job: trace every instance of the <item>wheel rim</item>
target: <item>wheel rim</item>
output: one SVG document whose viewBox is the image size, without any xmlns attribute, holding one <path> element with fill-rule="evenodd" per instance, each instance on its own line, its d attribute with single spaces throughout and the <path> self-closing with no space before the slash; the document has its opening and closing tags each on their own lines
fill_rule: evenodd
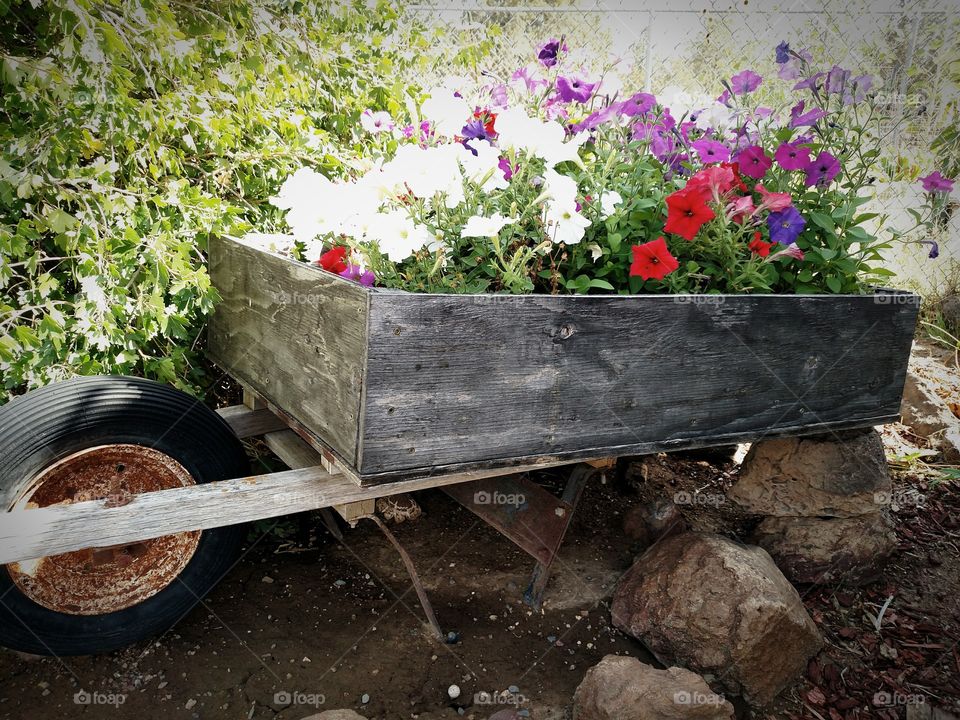
<svg viewBox="0 0 960 720">
<path fill-rule="evenodd" d="M 6 565 L 12 581 L 24 595 L 47 609 L 71 615 L 100 615 L 118 611 L 143 602 L 170 585 L 186 566 L 196 550 L 202 533 L 198 529 L 141 542 L 105 548 L 92 548 Z M 21 509 L 101 499 L 107 499 L 109 505 L 124 505 L 135 494 L 196 484 L 189 472 L 173 458 L 152 448 L 130 444 L 112 444 L 86 449 L 62 459 L 42 471 L 19 497 L 11 509 Z"/>
</svg>

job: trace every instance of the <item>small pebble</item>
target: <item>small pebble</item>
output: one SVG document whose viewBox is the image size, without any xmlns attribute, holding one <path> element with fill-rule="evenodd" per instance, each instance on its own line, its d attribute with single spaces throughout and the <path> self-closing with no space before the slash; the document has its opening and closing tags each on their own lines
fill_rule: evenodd
<svg viewBox="0 0 960 720">
<path fill-rule="evenodd" d="M 458 698 L 461 694 L 461 690 L 458 685 L 452 684 L 454 685 L 450 685 L 447 692 L 450 699 L 454 700 Z"/>
<path fill-rule="evenodd" d="M 262 581 L 263 583 L 272 584 L 274 581 L 274 579 L 268 575 L 266 575 L 262 577 Z"/>
<path fill-rule="evenodd" d="M 361 696 L 361 704 L 365 705 L 369 703 L 370 699 L 370 695 L 365 693 Z"/>
<path fill-rule="evenodd" d="M 508 692 L 515 695 L 519 693 L 519 689 L 516 685 L 512 685 L 508 687 Z"/>
<path fill-rule="evenodd" d="M 185 705 L 185 709 L 189 710 L 193 708 L 196 704 L 196 700 L 191 698 L 187 701 Z"/>
</svg>

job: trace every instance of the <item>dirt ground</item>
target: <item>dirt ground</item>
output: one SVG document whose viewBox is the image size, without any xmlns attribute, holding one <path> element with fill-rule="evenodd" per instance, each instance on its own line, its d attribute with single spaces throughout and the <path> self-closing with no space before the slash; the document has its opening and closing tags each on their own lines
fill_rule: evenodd
<svg viewBox="0 0 960 720">
<path fill-rule="evenodd" d="M 610 653 L 628 654 L 656 663 L 641 645 L 610 626 L 609 599 L 618 578 L 642 547 L 629 540 L 622 529 L 623 513 L 639 503 L 683 494 L 719 498 L 735 479 L 738 468 L 728 451 L 647 456 L 588 485 L 554 570 L 542 614 L 521 602 L 534 561 L 440 491 L 418 493 L 424 517 L 393 528 L 418 568 L 444 631 L 456 633 L 453 645 L 433 638 L 398 554 L 369 520 L 346 532 L 343 544 L 335 540 L 314 513 L 252 525 L 242 559 L 203 603 L 163 636 L 105 656 L 52 659 L 28 658 L 0 649 L 0 718 L 180 718 L 301 720 L 324 710 L 350 708 L 371 719 L 488 718 L 500 710 L 517 710 L 515 717 L 556 720 L 569 718 L 571 699 L 586 670 Z M 784 692 L 772 708 L 753 714 L 734 698 L 739 718 L 896 719 L 944 718 L 934 707 L 960 715 L 960 489 L 945 474 L 914 459 L 895 463 L 894 513 L 899 549 L 880 579 L 866 588 L 798 588 L 805 605 L 827 641 L 824 651 L 810 663 L 806 677 Z M 680 506 L 686 526 L 746 536 L 754 522 L 723 502 Z M 903 427 L 888 426 L 884 433 L 889 451 L 910 436 Z M 556 492 L 563 477 L 554 472 L 538 478 Z M 460 688 L 455 701 L 447 692 L 452 684 Z"/>
</svg>

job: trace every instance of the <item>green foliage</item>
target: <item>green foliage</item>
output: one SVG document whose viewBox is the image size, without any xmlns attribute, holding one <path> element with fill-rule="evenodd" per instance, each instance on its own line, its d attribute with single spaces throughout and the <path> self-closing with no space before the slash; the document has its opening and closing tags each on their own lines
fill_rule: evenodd
<svg viewBox="0 0 960 720">
<path fill-rule="evenodd" d="M 387 5 L 332 8 L 325 3 L 225 0 L 203 3 L 162 0 L 123 1 L 53 0 L 44 3 L 0 2 L 0 403 L 15 393 L 74 373 L 138 373 L 194 390 L 205 381 L 197 360 L 204 320 L 218 298 L 203 265 L 209 235 L 282 227 L 282 221 L 268 201 L 284 178 L 303 164 L 334 175 L 351 149 L 353 128 L 364 107 L 401 107 L 408 91 L 396 78 L 417 60 L 401 50 L 425 44 L 422 37 L 399 37 L 394 9 Z"/>
</svg>

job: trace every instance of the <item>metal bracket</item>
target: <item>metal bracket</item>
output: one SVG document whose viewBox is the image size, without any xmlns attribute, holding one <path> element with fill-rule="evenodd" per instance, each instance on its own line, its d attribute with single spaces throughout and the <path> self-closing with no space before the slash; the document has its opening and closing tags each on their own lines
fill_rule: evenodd
<svg viewBox="0 0 960 720">
<path fill-rule="evenodd" d="M 597 467 L 582 463 L 573 467 L 562 495 L 558 498 L 525 475 L 502 476 L 442 487 L 445 493 L 490 525 L 535 559 L 537 563 L 529 586 L 524 593 L 524 601 L 533 608 L 540 609 L 550 570 L 570 524 L 587 480 L 598 471 Z"/>
</svg>

